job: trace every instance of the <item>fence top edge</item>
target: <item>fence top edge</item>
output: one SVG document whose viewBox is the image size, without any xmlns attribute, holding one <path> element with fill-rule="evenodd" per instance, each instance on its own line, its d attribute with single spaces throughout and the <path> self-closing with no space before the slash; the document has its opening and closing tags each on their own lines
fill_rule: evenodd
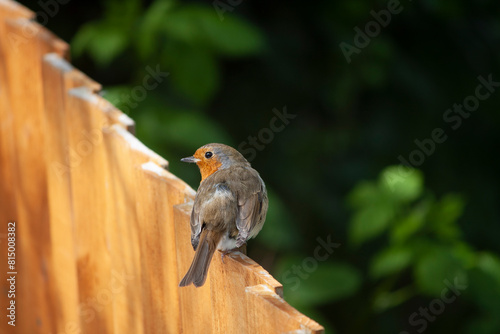
<svg viewBox="0 0 500 334">
<path fill-rule="evenodd" d="M 43 61 L 47 63 L 61 71 L 63 73 L 74 71 L 75 69 L 66 59 L 62 58 L 59 54 L 52 52 L 48 53 L 43 56 Z"/>
<path fill-rule="evenodd" d="M 196 193 L 187 183 L 158 164 L 153 161 L 149 161 L 142 164 L 141 167 L 143 171 L 154 174 L 159 177 L 171 181 L 176 185 L 178 185 L 178 187 L 185 195 L 187 199 L 194 199 Z M 182 203 L 185 204 L 187 203 Z M 182 204 L 177 204 L 180 205 Z"/>
<path fill-rule="evenodd" d="M 110 127 L 128 144 L 131 149 L 140 152 L 145 155 L 149 157 L 154 161 L 164 168 L 168 168 L 168 161 L 148 147 L 132 134 L 120 125 L 118 124 L 114 124 Z"/>
<path fill-rule="evenodd" d="M 14 17 L 34 18 L 35 16 L 34 12 L 30 10 L 16 1 L 6 0 L 0 0 L 0 5 L 4 10 L 9 12 L 7 16 L 11 18 Z M 2 10 L 0 10 L 0 13 L 2 13 Z"/>
<path fill-rule="evenodd" d="M 301 313 L 289 304 L 287 303 L 285 299 L 277 294 L 271 289 L 267 286 L 263 284 L 251 286 L 245 288 L 245 292 L 253 294 L 261 298 L 263 298 L 277 307 L 288 316 L 291 320 L 295 321 L 300 328 L 295 331 L 289 332 L 287 333 L 312 333 L 317 334 L 324 333 L 324 327 L 315 321 Z"/>
<path fill-rule="evenodd" d="M 32 18 L 25 17 L 21 16 L 22 17 L 7 17 L 3 18 L 4 23 L 9 26 L 17 29 L 23 33 L 17 34 L 17 43 L 21 46 L 24 44 L 34 41 L 38 43 L 43 43 L 51 46 L 52 51 L 69 60 L 69 44 L 64 41 L 52 32 L 36 21 Z"/>
</svg>

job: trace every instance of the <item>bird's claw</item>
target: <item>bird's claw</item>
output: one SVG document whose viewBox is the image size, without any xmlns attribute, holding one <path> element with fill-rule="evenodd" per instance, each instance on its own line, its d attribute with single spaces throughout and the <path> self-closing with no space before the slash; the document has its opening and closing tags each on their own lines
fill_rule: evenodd
<svg viewBox="0 0 500 334">
<path fill-rule="evenodd" d="M 231 250 L 227 251 L 222 251 L 221 254 L 221 259 L 224 264 L 224 256 L 226 256 L 229 252 L 230 254 Z"/>
</svg>

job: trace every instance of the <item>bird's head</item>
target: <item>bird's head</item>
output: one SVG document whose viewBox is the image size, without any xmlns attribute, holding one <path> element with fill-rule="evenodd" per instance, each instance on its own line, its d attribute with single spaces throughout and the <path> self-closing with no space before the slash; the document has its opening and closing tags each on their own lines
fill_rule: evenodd
<svg viewBox="0 0 500 334">
<path fill-rule="evenodd" d="M 192 156 L 181 159 L 181 161 L 191 163 L 196 163 L 198 166 L 203 180 L 220 169 L 227 168 L 234 165 L 239 164 L 250 166 L 247 160 L 238 151 L 231 147 L 223 144 L 214 143 L 201 146 Z"/>
</svg>

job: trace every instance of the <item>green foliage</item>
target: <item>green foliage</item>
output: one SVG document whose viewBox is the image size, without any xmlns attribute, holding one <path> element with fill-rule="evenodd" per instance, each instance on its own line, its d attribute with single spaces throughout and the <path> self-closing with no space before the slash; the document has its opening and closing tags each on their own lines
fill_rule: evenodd
<svg viewBox="0 0 500 334">
<path fill-rule="evenodd" d="M 414 255 L 412 250 L 410 247 L 400 246 L 396 246 L 383 250 L 374 257 L 370 265 L 370 273 L 372 278 L 376 279 L 398 273 L 408 267 L 411 263 Z"/>
<path fill-rule="evenodd" d="M 406 302 L 417 296 L 440 298 L 448 285 L 457 282 L 466 287 L 463 297 L 458 297 L 483 309 L 489 316 L 481 315 L 474 319 L 468 329 L 469 333 L 496 333 L 500 328 L 500 322 L 493 317 L 491 311 L 500 309 L 500 260 L 498 256 L 473 250 L 463 239 L 457 222 L 463 212 L 465 203 L 462 197 L 456 194 L 446 194 L 438 201 L 431 193 L 423 191 L 423 180 L 422 173 L 416 170 L 402 176 L 398 166 L 392 166 L 383 170 L 378 181 L 364 181 L 354 188 L 348 198 L 348 203 L 354 211 L 350 226 L 350 238 L 354 246 L 359 247 L 379 239 L 379 247 L 369 262 L 370 280 L 375 282 L 372 308 L 374 312 L 385 312 Z M 409 281 L 401 278 L 411 276 Z"/>
<path fill-rule="evenodd" d="M 484 312 L 485 317 L 478 317 L 475 321 L 475 325 L 482 327 L 494 324 L 493 328 L 498 332 L 498 328 L 500 328 L 500 323 L 496 314 L 496 310 L 500 309 L 500 260 L 497 255 L 485 252 L 479 252 L 476 257 L 475 265 L 469 272 L 469 287 L 465 292 L 468 298 L 473 299 L 476 303 L 478 308 Z M 493 331 L 483 331 L 480 333 L 493 333 Z M 473 333 L 471 325 L 470 333 Z M 493 319 L 497 319 L 492 322 Z"/>
<path fill-rule="evenodd" d="M 73 53 L 77 56 L 81 55 L 86 50 L 99 65 L 106 66 L 115 58 L 126 49 L 128 42 L 127 37 L 122 29 L 112 26 L 107 26 L 104 24 L 89 24 L 84 26 L 83 26 L 73 43 Z"/>
<path fill-rule="evenodd" d="M 222 21 L 214 13 L 213 8 L 196 5 L 185 6 L 174 12 L 172 18 L 164 22 L 163 28 L 168 36 L 193 45 L 198 45 L 220 55 L 231 56 L 242 56 L 254 54 L 260 52 L 264 46 L 262 38 L 258 30 L 253 26 L 240 19 L 238 19 L 233 16 L 228 16 Z"/>
<path fill-rule="evenodd" d="M 84 51 L 88 52 L 95 62 L 101 66 L 109 65 L 117 56 L 124 52 L 129 45 L 131 36 L 133 31 L 133 23 L 137 20 L 140 13 L 140 2 L 135 0 L 124 1 L 112 0 L 107 0 L 106 5 L 105 18 L 97 22 L 85 24 L 79 31 L 74 38 L 72 42 L 72 51 L 76 57 L 82 55 Z"/>
<path fill-rule="evenodd" d="M 274 223 L 270 224 L 266 224 L 266 228 L 259 233 L 259 240 L 272 250 L 279 251 L 284 251 L 291 252 L 300 239 L 296 221 L 278 195 L 277 195 L 272 188 L 268 189 L 269 203 L 270 203 L 267 215 L 266 221 Z"/>
<path fill-rule="evenodd" d="M 288 256 L 283 259 L 276 270 L 278 278 L 282 278 L 285 283 L 291 283 L 284 285 L 284 294 L 288 302 L 297 307 L 311 307 L 333 302 L 344 299 L 353 295 L 359 290 L 361 283 L 361 274 L 357 269 L 348 264 L 333 262 L 323 262 L 315 260 L 307 259 L 297 256 Z M 314 270 L 308 271 L 306 263 L 314 263 L 318 263 Z"/>
<path fill-rule="evenodd" d="M 453 281 L 456 277 L 461 282 L 466 284 L 467 280 L 464 266 L 462 262 L 454 253 L 452 249 L 443 245 L 429 243 L 428 248 L 421 252 L 420 256 L 417 257 L 414 267 L 414 278 L 420 291 L 426 295 L 439 297 L 444 287 L 446 281 Z"/>
<path fill-rule="evenodd" d="M 388 168 L 383 171 L 378 182 L 363 182 L 356 186 L 349 196 L 349 202 L 352 208 L 356 208 L 350 228 L 350 235 L 351 241 L 355 244 L 359 244 L 377 236 L 384 232 L 389 226 L 396 216 L 398 211 L 402 206 L 418 197 L 422 191 L 422 174 L 418 171 L 413 171 L 413 173 L 405 177 L 399 176 L 398 166 Z"/>
<path fill-rule="evenodd" d="M 387 197 L 394 203 L 405 202 L 411 201 L 417 198 L 421 195 L 423 188 L 423 177 L 420 171 L 416 170 L 412 170 L 408 175 L 402 175 L 400 170 L 403 166 L 392 166 L 383 170 L 380 176 L 378 184 L 379 188 L 383 193 Z"/>
<path fill-rule="evenodd" d="M 211 7 L 195 4 L 185 5 L 173 0 L 156 0 L 147 9 L 142 9 L 137 1 L 133 0 L 119 2 L 108 0 L 104 17 L 96 22 L 88 23 L 79 30 L 72 42 L 73 52 L 77 57 L 86 52 L 99 66 L 107 66 L 121 55 L 136 56 L 146 64 L 161 55 L 160 65 L 163 69 L 167 69 L 172 73 L 171 81 L 174 92 L 198 106 L 207 104 L 220 86 L 220 71 L 217 57 L 239 57 L 256 55 L 264 49 L 264 39 L 257 28 L 234 16 L 228 17 L 221 21 Z"/>
</svg>

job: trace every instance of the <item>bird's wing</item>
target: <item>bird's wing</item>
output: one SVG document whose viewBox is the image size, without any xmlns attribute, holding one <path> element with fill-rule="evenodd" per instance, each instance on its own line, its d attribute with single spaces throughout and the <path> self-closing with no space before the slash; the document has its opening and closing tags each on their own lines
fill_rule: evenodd
<svg viewBox="0 0 500 334">
<path fill-rule="evenodd" d="M 217 172 L 206 178 L 199 187 L 193 208 L 191 219 L 191 241 L 195 251 L 198 245 L 201 233 L 204 228 L 211 230 L 226 230 L 230 229 L 230 225 L 234 224 L 237 214 L 237 203 L 236 198 L 225 181 L 223 173 Z"/>
<path fill-rule="evenodd" d="M 250 238 L 256 236 L 261 229 L 262 228 L 267 211 L 268 205 L 268 199 L 265 185 L 256 171 L 252 169 L 247 169 L 240 175 L 243 183 L 241 188 L 245 190 L 238 193 L 238 214 L 236 220 L 236 225 L 239 231 L 238 244 L 240 246 Z"/>
<path fill-rule="evenodd" d="M 191 242 L 194 250 L 196 251 L 199 241 L 201 233 L 202 225 L 200 221 L 200 216 L 201 206 L 197 196 L 194 203 L 190 221 L 191 231 Z"/>
</svg>

